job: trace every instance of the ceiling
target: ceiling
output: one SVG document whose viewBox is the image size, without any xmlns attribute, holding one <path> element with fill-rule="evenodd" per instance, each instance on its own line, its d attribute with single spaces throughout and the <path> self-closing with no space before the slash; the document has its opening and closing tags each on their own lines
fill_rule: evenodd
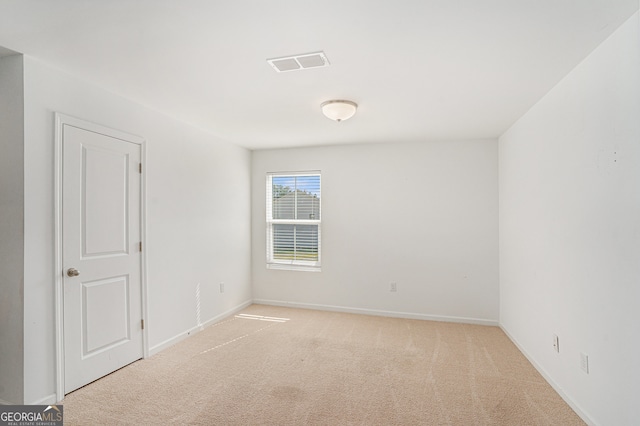
<svg viewBox="0 0 640 426">
<path fill-rule="evenodd" d="M 218 1 L 208 0 L 55 0 L 0 0 L 0 46 L 26 54 L 246 148 L 257 149 L 351 143 L 439 140 L 498 137 L 597 46 L 638 9 L 639 0 L 327 0 Z M 331 66 L 277 74 L 267 59 L 323 50 Z M 321 115 L 320 103 L 332 99 L 347 99 L 359 103 L 358 113 L 351 119 L 337 124 Z"/>
</svg>

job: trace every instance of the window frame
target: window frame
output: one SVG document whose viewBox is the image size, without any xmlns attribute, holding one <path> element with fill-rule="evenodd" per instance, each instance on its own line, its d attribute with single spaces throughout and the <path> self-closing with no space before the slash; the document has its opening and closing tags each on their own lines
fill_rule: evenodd
<svg viewBox="0 0 640 426">
<path fill-rule="evenodd" d="M 305 171 L 301 172 L 268 172 L 266 178 L 266 265 L 268 269 L 276 269 L 321 272 L 321 233 L 322 211 L 322 177 L 320 171 Z M 318 207 L 319 219 L 273 219 L 273 178 L 290 177 L 294 178 L 316 176 L 319 178 L 319 203 Z M 289 260 L 277 259 L 274 258 L 274 226 L 279 224 L 288 225 L 317 225 L 317 260 L 313 261 L 294 259 Z"/>
</svg>

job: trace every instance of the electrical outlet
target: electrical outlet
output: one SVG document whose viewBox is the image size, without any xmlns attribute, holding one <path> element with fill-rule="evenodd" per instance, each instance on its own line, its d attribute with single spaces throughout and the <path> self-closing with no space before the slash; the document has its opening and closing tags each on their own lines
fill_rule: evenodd
<svg viewBox="0 0 640 426">
<path fill-rule="evenodd" d="M 587 374 L 589 374 L 588 355 L 584 353 L 580 353 L 580 366 L 583 371 Z"/>
<path fill-rule="evenodd" d="M 395 282 L 391 282 L 390 285 L 390 292 L 397 292 L 397 283 Z"/>
<path fill-rule="evenodd" d="M 219 283 L 220 293 L 224 293 L 225 287 L 224 281 Z"/>
<path fill-rule="evenodd" d="M 553 337 L 553 346 L 556 352 L 558 353 L 560 352 L 559 343 L 559 338 L 558 336 L 554 334 Z"/>
</svg>

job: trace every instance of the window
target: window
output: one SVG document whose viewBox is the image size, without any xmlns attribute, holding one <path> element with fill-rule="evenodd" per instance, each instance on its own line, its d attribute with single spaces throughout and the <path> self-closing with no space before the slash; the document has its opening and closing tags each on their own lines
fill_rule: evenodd
<svg viewBox="0 0 640 426">
<path fill-rule="evenodd" d="M 267 267 L 272 268 L 299 270 L 319 270 L 321 257 L 320 248 L 321 209 L 320 205 L 321 193 L 320 172 L 307 172 L 305 173 L 268 173 L 267 178 L 266 213 L 267 231 Z"/>
</svg>

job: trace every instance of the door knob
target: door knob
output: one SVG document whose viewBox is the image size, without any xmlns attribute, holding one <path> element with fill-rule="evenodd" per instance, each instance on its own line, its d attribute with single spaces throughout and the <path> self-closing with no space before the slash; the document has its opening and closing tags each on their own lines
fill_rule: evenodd
<svg viewBox="0 0 640 426">
<path fill-rule="evenodd" d="M 67 271 L 67 276 L 72 277 L 79 276 L 80 272 L 77 269 L 73 268 L 69 268 Z"/>
</svg>

